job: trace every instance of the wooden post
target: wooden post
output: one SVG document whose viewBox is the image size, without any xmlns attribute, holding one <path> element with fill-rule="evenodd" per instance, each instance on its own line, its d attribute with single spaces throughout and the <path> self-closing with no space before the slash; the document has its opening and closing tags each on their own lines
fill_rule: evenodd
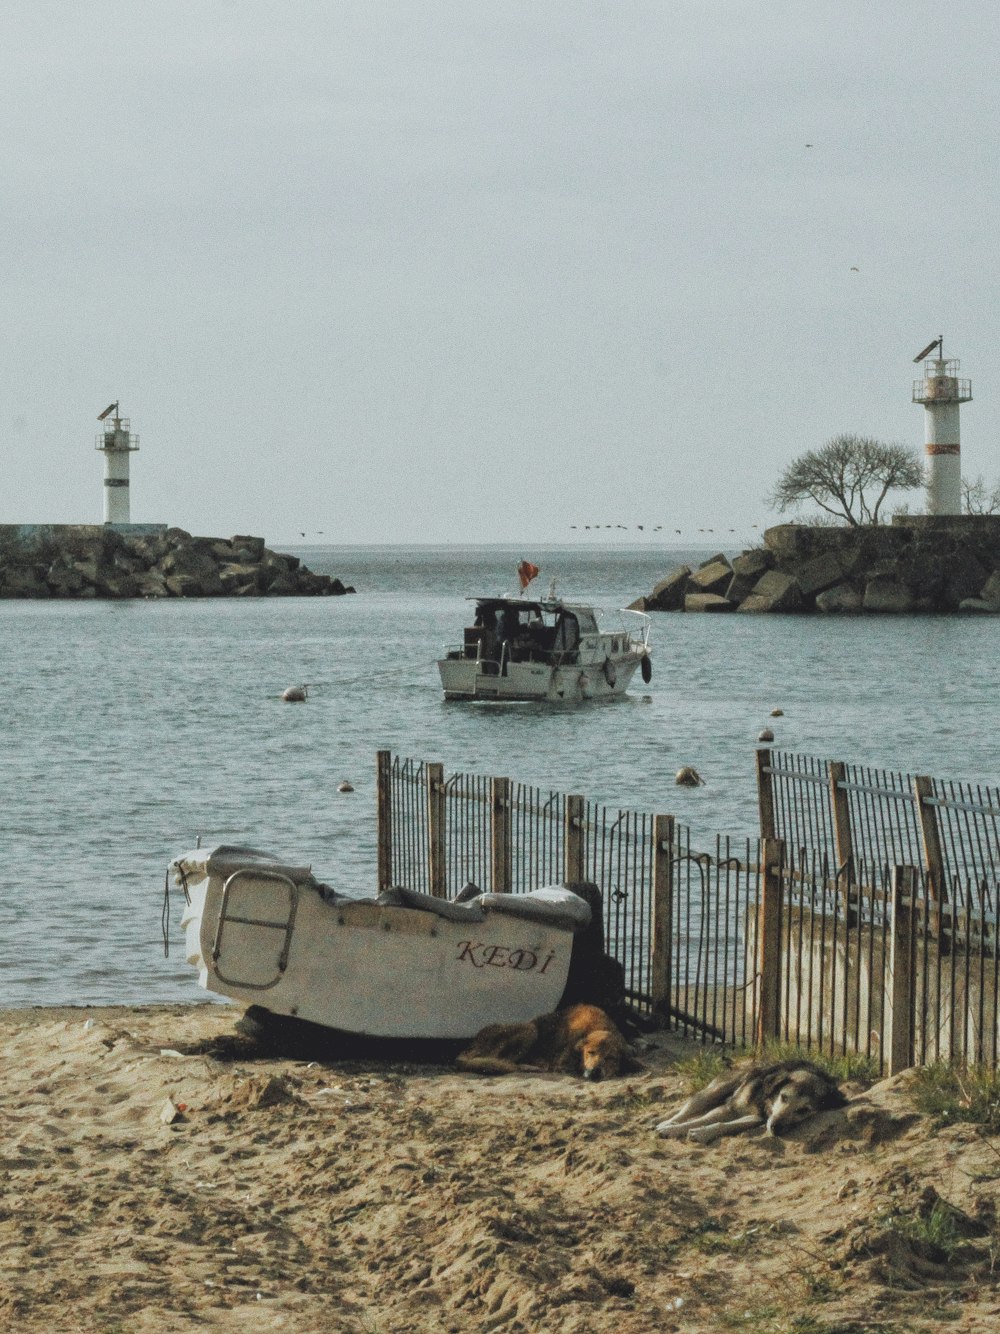
<svg viewBox="0 0 1000 1334">
<path fill-rule="evenodd" d="M 666 815 L 654 815 L 653 822 L 653 912 L 651 954 L 651 995 L 654 1014 L 666 1015 L 672 1000 L 672 954 L 674 817 Z"/>
<path fill-rule="evenodd" d="M 439 763 L 426 763 L 427 820 L 428 890 L 433 897 L 447 898 L 447 881 L 445 855 L 446 794 L 443 765 Z"/>
<path fill-rule="evenodd" d="M 772 839 L 777 837 L 773 795 L 773 784 L 770 766 L 772 755 L 769 748 L 761 748 L 756 751 L 756 764 L 758 792 L 760 839 Z"/>
<path fill-rule="evenodd" d="M 391 789 L 392 759 L 390 750 L 379 750 L 377 754 L 377 864 L 378 892 L 389 889 L 392 882 L 392 812 Z"/>
<path fill-rule="evenodd" d="M 854 882 L 853 841 L 850 817 L 850 803 L 848 793 L 839 785 L 846 780 L 846 765 L 842 762 L 830 761 L 829 766 L 829 779 L 831 808 L 835 845 L 837 888 L 841 888 L 841 877 L 845 924 L 849 926 L 857 925 L 857 914 L 851 906 L 851 889 Z"/>
<path fill-rule="evenodd" d="M 566 797 L 564 832 L 564 880 L 566 884 L 580 883 L 586 879 L 585 855 L 585 827 L 584 823 L 585 797 L 573 794 Z"/>
<path fill-rule="evenodd" d="M 888 1055 L 888 1074 L 893 1075 L 915 1064 L 914 924 L 916 915 L 914 897 L 917 876 L 913 867 L 896 865 L 893 869 L 891 890 L 892 900 L 888 970 L 888 1029 L 886 1046 Z"/>
<path fill-rule="evenodd" d="M 493 777 L 491 781 L 491 837 L 492 893 L 507 893 L 511 890 L 512 832 L 510 806 L 510 779 Z"/>
<path fill-rule="evenodd" d="M 829 769 L 830 797 L 838 868 L 851 863 L 853 859 L 853 842 L 850 818 L 850 806 L 848 794 L 840 785 L 846 778 L 846 765 L 842 762 L 830 761 Z"/>
<path fill-rule="evenodd" d="M 781 943 L 784 849 L 784 841 L 774 838 L 765 838 L 762 843 L 761 880 L 761 901 L 759 909 L 758 954 L 759 998 L 756 1041 L 759 1048 L 769 1041 L 779 1039 L 781 1034 Z"/>
<path fill-rule="evenodd" d="M 921 834 L 929 898 L 936 905 L 947 901 L 949 897 L 944 868 L 944 860 L 939 825 L 935 808 L 925 799 L 933 796 L 934 780 L 927 776 L 914 776 L 913 786 Z M 951 941 L 942 934 L 942 917 L 940 911 L 934 906 L 930 915 L 933 926 L 933 932 L 938 944 L 939 954 L 943 956 L 949 953 Z"/>
</svg>

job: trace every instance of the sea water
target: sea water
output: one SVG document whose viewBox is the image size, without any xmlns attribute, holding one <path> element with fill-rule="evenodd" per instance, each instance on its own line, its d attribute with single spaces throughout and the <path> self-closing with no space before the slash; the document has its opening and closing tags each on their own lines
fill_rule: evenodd
<svg viewBox="0 0 1000 1334">
<path fill-rule="evenodd" d="M 336 575 L 358 590 L 347 597 L 168 601 L 0 601 L 0 651 L 5 692 L 0 738 L 0 1005 L 143 1003 L 203 998 L 183 957 L 178 898 L 172 902 L 170 958 L 164 958 L 160 919 L 166 864 L 198 841 L 246 844 L 313 866 L 318 878 L 351 895 L 375 892 L 375 751 L 443 762 L 446 771 L 499 775 L 623 808 L 670 814 L 691 827 L 693 844 L 710 847 L 715 833 L 741 836 L 757 832 L 754 755 L 760 730 L 770 725 L 780 749 L 951 779 L 1000 785 L 995 666 L 1000 622 L 988 617 L 845 618 L 658 614 L 652 618 L 653 678 L 647 687 L 637 675 L 625 700 L 576 706 L 445 704 L 434 661 L 470 620 L 468 597 L 512 592 L 521 556 L 540 564 L 539 592 L 557 577 L 559 595 L 614 611 L 647 592 L 674 564 L 699 562 L 711 552 L 655 549 L 326 547 L 295 550 L 311 569 Z M 695 765 L 706 784 L 692 790 L 673 783 L 680 766 Z M 311 687 L 305 704 L 283 703 L 282 689 L 303 682 Z"/>
</svg>

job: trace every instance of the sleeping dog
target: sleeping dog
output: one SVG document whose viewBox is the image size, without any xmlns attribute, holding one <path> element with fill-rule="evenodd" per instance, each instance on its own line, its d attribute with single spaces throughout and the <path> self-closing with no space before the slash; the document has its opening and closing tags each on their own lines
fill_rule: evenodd
<svg viewBox="0 0 1000 1334">
<path fill-rule="evenodd" d="M 832 1076 L 806 1060 L 791 1060 L 724 1073 L 690 1098 L 670 1117 L 657 1125 L 656 1132 L 663 1137 L 689 1139 L 706 1145 L 723 1136 L 734 1135 L 764 1125 L 768 1134 L 780 1135 L 817 1112 L 843 1106 L 846 1100 Z"/>
</svg>

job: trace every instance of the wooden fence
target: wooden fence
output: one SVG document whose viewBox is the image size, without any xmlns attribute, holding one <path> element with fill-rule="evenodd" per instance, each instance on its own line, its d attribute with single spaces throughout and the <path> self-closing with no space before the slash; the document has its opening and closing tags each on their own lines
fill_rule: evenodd
<svg viewBox="0 0 1000 1334">
<path fill-rule="evenodd" d="M 951 852 L 949 859 L 935 862 L 926 816 L 919 816 L 920 789 L 887 785 L 880 819 L 861 828 L 840 784 L 854 782 L 842 765 L 820 770 L 819 762 L 761 752 L 757 762 L 761 839 L 714 838 L 710 852 L 693 849 L 690 830 L 670 816 L 596 806 L 581 795 L 546 791 L 503 778 L 444 773 L 442 765 L 401 759 L 385 751 L 378 754 L 378 869 L 380 889 L 399 884 L 451 898 L 470 882 L 493 893 L 524 892 L 544 884 L 594 881 L 602 889 L 607 949 L 624 965 L 627 997 L 635 1007 L 696 1038 L 744 1046 L 780 1039 L 829 1053 L 860 1051 L 889 1072 L 932 1060 L 997 1065 L 1000 1027 L 996 899 L 997 844 L 988 800 L 976 804 L 977 840 L 937 841 Z M 945 805 L 932 784 L 934 821 Z M 906 818 L 921 821 L 916 844 Z M 902 821 L 891 816 L 901 801 L 908 816 Z"/>
</svg>

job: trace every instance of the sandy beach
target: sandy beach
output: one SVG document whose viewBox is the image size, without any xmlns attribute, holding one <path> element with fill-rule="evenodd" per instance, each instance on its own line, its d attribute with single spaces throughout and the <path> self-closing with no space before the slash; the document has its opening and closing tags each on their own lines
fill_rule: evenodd
<svg viewBox="0 0 1000 1334">
<path fill-rule="evenodd" d="M 123 1009 L 38 1009 L 0 1012 L 2 1055 L 0 1243 L 0 1326 L 17 1331 L 412 1331 L 562 1331 L 586 1334 L 737 1329 L 757 1331 L 995 1330 L 1000 1324 L 996 1254 L 1000 1145 L 967 1125 L 936 1131 L 912 1110 L 906 1074 L 853 1094 L 845 1111 L 826 1113 L 784 1141 L 759 1136 L 706 1147 L 655 1138 L 651 1129 L 688 1087 L 673 1065 L 693 1049 L 669 1036 L 652 1038 L 646 1074 L 596 1085 L 544 1073 L 489 1080 L 459 1074 L 446 1061 L 408 1060 L 384 1049 L 354 1049 L 343 1057 L 264 1053 L 233 1031 L 239 1011 L 217 1004 Z M 902 1226 L 941 1199 L 954 1209 L 965 1238 L 948 1262 Z"/>
</svg>

